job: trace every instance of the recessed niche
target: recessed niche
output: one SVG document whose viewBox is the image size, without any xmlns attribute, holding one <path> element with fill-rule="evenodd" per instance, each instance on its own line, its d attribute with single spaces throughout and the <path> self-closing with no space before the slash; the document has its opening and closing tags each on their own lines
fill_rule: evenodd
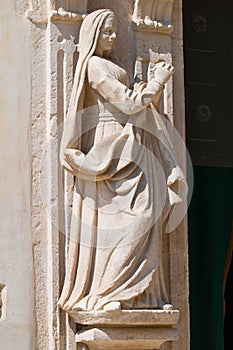
<svg viewBox="0 0 233 350">
<path fill-rule="evenodd" d="M 6 314 L 6 309 L 5 311 L 6 303 L 6 286 L 2 284 L 0 284 L 0 321 L 4 319 Z"/>
</svg>

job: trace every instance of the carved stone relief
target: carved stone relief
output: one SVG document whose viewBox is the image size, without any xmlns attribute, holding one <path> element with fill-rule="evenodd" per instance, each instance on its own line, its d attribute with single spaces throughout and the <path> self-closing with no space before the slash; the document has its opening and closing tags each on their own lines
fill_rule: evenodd
<svg viewBox="0 0 233 350">
<path fill-rule="evenodd" d="M 38 349 L 51 349 L 52 344 L 59 344 L 59 349 L 75 349 L 74 334 L 72 323 L 57 307 L 57 301 L 59 297 L 64 276 L 64 258 L 67 247 L 66 235 L 69 218 L 64 219 L 63 213 L 72 203 L 69 197 L 69 185 L 69 176 L 63 174 L 57 160 L 58 144 L 69 101 L 75 67 L 77 62 L 78 54 L 77 42 L 81 23 L 84 15 L 87 11 L 85 1 L 51 1 L 51 7 L 46 0 L 41 2 L 46 5 L 46 10 L 39 7 L 40 3 L 28 3 L 27 9 L 31 11 L 29 19 L 33 22 L 32 29 L 32 100 L 31 104 L 32 126 L 31 134 L 32 152 L 32 222 L 34 247 L 33 245 L 35 277 L 36 341 Z M 45 135 L 52 135 L 50 140 Z M 54 222 L 61 224 L 59 228 Z M 49 220 L 54 217 L 53 223 Z M 51 259 L 49 265 L 47 259 Z M 52 205 L 55 200 L 56 206 Z"/>
<path fill-rule="evenodd" d="M 171 34 L 173 29 L 171 22 L 171 18 L 172 6 L 174 0 L 136 0 L 134 7 L 133 19 L 137 26 L 137 30 L 146 30 L 155 31 L 161 33 Z"/>
<path fill-rule="evenodd" d="M 87 11 L 87 0 L 82 0 L 78 1 L 72 0 L 51 0 L 50 7 L 46 1 L 40 0 L 26 0 L 25 2 L 17 4 L 18 8 L 19 8 L 20 12 L 24 13 L 26 17 L 30 20 L 35 23 L 47 23 L 50 18 L 54 21 L 58 21 L 62 22 L 66 21 L 74 23 L 82 21 Z M 49 7 L 51 10 L 50 12 Z"/>
<path fill-rule="evenodd" d="M 78 1 L 72 0 L 61 1 L 57 0 L 55 4 L 55 9 L 51 12 L 51 17 L 53 21 L 66 21 L 71 22 L 73 23 L 82 21 L 85 17 L 87 10 L 87 0 Z"/>
<path fill-rule="evenodd" d="M 161 60 L 164 60 L 172 64 L 171 47 L 171 35 L 173 31 L 171 20 L 173 5 L 174 0 L 136 0 L 134 4 L 134 10 L 132 18 L 136 26 L 135 28 L 137 35 L 135 74 L 144 80 L 148 79 L 156 63 Z M 173 120 L 172 83 L 172 79 L 166 85 L 163 96 L 161 99 L 159 108 L 160 112 L 168 115 L 171 121 Z"/>
<path fill-rule="evenodd" d="M 52 1 L 50 12 L 44 7 L 47 1 L 27 0 L 27 17 L 35 23 L 48 23 L 47 34 L 47 49 L 49 53 L 45 62 L 48 68 L 47 86 L 45 94 L 38 104 L 36 92 L 33 98 L 33 128 L 36 123 L 43 128 L 43 122 L 46 118 L 46 128 L 43 133 L 55 135 L 54 140 L 47 156 L 48 188 L 52 188 L 50 200 L 56 198 L 59 208 L 56 219 L 64 226 L 61 232 L 51 226 L 48 230 L 48 254 L 54 263 L 54 267 L 49 273 L 49 280 L 52 284 L 53 292 L 49 294 L 49 305 L 51 314 L 48 320 L 50 330 L 56 328 L 54 335 L 50 335 L 50 343 L 60 341 L 62 350 L 66 348 L 75 348 L 73 337 L 76 327 L 61 310 L 57 310 L 56 306 L 63 282 L 64 272 L 64 262 L 70 243 L 68 238 L 70 229 L 67 207 L 73 207 L 73 176 L 63 172 L 57 161 L 58 144 L 60 140 L 60 131 L 56 130 L 65 120 L 74 79 L 74 73 L 79 55 L 79 33 L 82 22 L 87 13 L 87 0 L 78 1 L 74 0 L 62 0 Z M 172 33 L 171 16 L 173 0 L 162 1 L 136 0 L 134 9 L 133 20 L 138 30 L 138 41 L 135 45 L 136 59 L 136 72 L 139 78 L 149 82 L 153 79 L 153 72 L 158 61 L 162 59 L 168 62 L 167 68 L 171 68 L 170 35 L 163 35 Z M 87 313 L 76 311 L 68 313 L 73 317 L 75 323 L 81 323 L 91 328 L 95 326 L 98 318 L 99 325 L 97 333 L 90 331 L 83 335 L 79 332 L 76 337 L 79 348 L 86 349 L 88 344 L 92 347 L 94 342 L 103 341 L 103 348 L 108 347 L 108 335 L 109 329 L 105 328 L 106 323 L 112 322 L 115 329 L 111 335 L 116 342 L 116 350 L 124 330 L 114 323 L 123 316 L 124 321 L 134 333 L 135 324 L 140 320 L 142 315 L 139 310 L 135 318 L 130 314 L 130 310 L 122 310 L 116 305 L 110 305 L 110 310 L 105 310 L 102 316 L 97 313 L 102 311 L 95 311 Z M 161 310 L 161 317 L 157 319 L 156 327 L 160 327 L 163 337 L 156 343 L 150 341 L 157 330 L 150 325 L 146 324 L 149 329 L 145 329 L 145 339 L 137 339 L 141 343 L 146 341 L 148 348 L 158 348 L 166 340 L 175 340 L 178 336 L 177 331 L 170 329 L 170 325 L 177 325 L 179 312 L 175 310 Z M 162 96 L 157 96 L 162 106 L 161 111 L 166 113 L 172 97 L 172 93 L 167 93 L 172 83 L 172 78 L 167 82 Z M 47 100 L 46 115 L 38 118 L 39 105 Z M 38 133 L 34 129 L 32 143 L 36 145 L 38 141 Z M 38 322 L 43 323 L 43 316 L 38 312 Z M 35 256 L 35 264 L 41 264 L 40 257 Z M 38 186 L 35 181 L 33 192 L 39 192 Z M 148 321 L 150 314 L 148 309 L 144 316 Z M 37 176 L 38 169 L 34 170 L 33 177 Z M 125 348 L 133 345 L 126 341 Z M 152 311 L 152 316 L 154 323 L 156 317 Z M 37 62 L 35 58 L 34 68 L 37 68 Z M 169 281 L 165 280 L 169 290 Z M 43 134 L 40 141 L 43 145 Z M 61 182 L 64 187 L 64 193 L 61 187 Z M 165 302 L 169 305 L 170 299 Z M 113 6 L 109 1 L 109 7 Z M 115 318 L 112 313 L 116 312 Z M 157 38 L 157 34 L 162 36 Z M 65 208 L 64 213 L 60 213 Z M 127 336 L 125 331 L 125 341 Z"/>
<path fill-rule="evenodd" d="M 53 10 L 51 14 L 51 17 L 52 21 L 59 21 L 63 22 L 64 21 L 73 22 L 73 23 L 82 21 L 85 16 L 81 14 L 68 11 L 66 11 L 62 8 L 57 9 L 59 10 Z"/>
<path fill-rule="evenodd" d="M 64 286 L 59 301 L 59 306 L 71 316 L 76 323 L 88 326 L 77 333 L 76 340 L 81 348 L 84 343 L 92 348 L 99 347 L 117 349 L 120 343 L 125 349 L 138 348 L 142 342 L 149 349 L 158 349 L 165 341 L 177 339 L 177 332 L 170 327 L 178 322 L 179 312 L 172 309 L 165 285 L 162 256 L 163 218 L 163 207 L 160 220 L 150 223 L 155 219 L 154 196 L 150 197 L 148 187 L 153 194 L 156 184 L 151 181 L 149 186 L 146 179 L 156 178 L 156 168 L 153 167 L 153 161 L 144 149 L 149 148 L 151 153 L 155 151 L 157 141 L 143 134 L 136 141 L 131 125 L 153 132 L 153 124 L 149 129 L 140 122 L 146 114 L 152 112 L 151 121 L 155 119 L 163 125 L 156 108 L 165 85 L 173 74 L 173 67 L 163 60 L 158 62 L 154 56 L 154 66 L 149 69 L 147 83 L 139 80 L 130 87 L 126 72 L 111 55 L 116 40 L 116 18 L 110 10 L 98 10 L 88 15 L 84 20 L 79 41 L 80 55 L 76 70 L 69 107 L 67 121 L 64 126 L 60 156 L 63 167 L 75 177 L 71 228 Z M 178 169 L 175 159 L 161 149 L 159 152 L 161 159 L 166 158 L 166 165 L 163 170 L 167 175 L 170 188 L 160 193 L 159 198 L 166 197 L 167 190 L 174 205 L 173 184 L 185 179 Z M 144 178 L 141 168 L 136 166 L 133 158 L 135 141 L 139 145 L 136 154 L 142 159 L 147 159 L 144 169 L 145 173 Z M 90 129 L 85 130 L 85 120 L 94 124 Z M 118 188 L 127 184 L 127 192 L 118 192 Z M 159 326 L 160 338 L 156 338 L 155 326 Z M 89 113 L 83 108 L 96 107 Z M 129 224 L 130 220 L 129 213 L 131 213 L 134 223 Z M 122 153 L 117 147 L 124 143 Z M 124 149 L 131 150 L 128 156 L 124 153 Z M 114 204 L 123 208 L 118 212 Z M 134 206 L 137 213 L 137 220 L 133 213 Z M 169 209 L 168 203 L 165 211 L 167 216 Z M 124 330 L 121 325 L 127 325 L 128 329 Z M 125 235 L 125 224 L 127 228 L 127 235 Z M 132 337 L 138 341 L 129 341 Z M 149 326 L 144 331 L 143 325 Z M 133 186 L 129 185 L 133 178 Z M 108 210 L 104 212 L 106 203 Z M 148 143 L 142 143 L 146 138 Z M 152 174 L 147 173 L 152 168 Z"/>
<path fill-rule="evenodd" d="M 55 9 L 62 8 L 66 11 L 68 11 L 76 13 L 86 13 L 87 9 L 87 4 L 88 0 L 56 0 L 55 3 Z"/>
<path fill-rule="evenodd" d="M 91 194 L 80 192 L 80 186 L 90 187 L 96 184 L 90 180 L 83 183 L 79 178 L 79 187 L 77 191 L 77 195 L 82 203 L 80 208 L 76 206 L 76 189 L 74 195 L 73 216 L 72 221 L 81 220 L 81 228 L 72 225 L 70 234 L 73 239 L 78 235 L 78 241 L 70 242 L 74 250 L 79 249 L 80 258 L 76 259 L 76 254 L 70 256 L 68 260 L 68 270 L 72 271 L 77 268 L 76 275 L 73 281 L 68 273 L 59 303 L 63 309 L 69 312 L 79 309 L 85 311 L 119 308 L 133 309 L 144 308 L 162 308 L 169 303 L 164 286 L 162 267 L 160 260 L 161 252 L 159 243 L 152 250 L 153 242 L 147 244 L 150 246 L 138 253 L 137 259 L 144 261 L 145 268 L 154 276 L 153 286 L 139 277 L 143 272 L 134 268 L 128 268 L 125 274 L 123 266 L 134 260 L 134 250 L 137 249 L 138 240 L 142 233 L 152 229 L 151 235 L 158 235 L 160 243 L 162 229 L 158 223 L 157 234 L 153 231 L 154 223 L 148 228 L 141 223 L 134 222 L 134 229 L 130 230 L 128 223 L 129 219 L 122 209 L 119 214 L 116 208 L 114 216 L 107 211 L 101 223 L 101 216 L 99 212 L 97 232 L 89 237 L 91 242 L 96 239 L 100 241 L 109 235 L 109 240 L 90 247 L 83 247 L 79 240 L 85 245 L 85 238 L 87 239 L 87 227 L 82 233 L 82 228 L 87 219 L 84 208 L 89 205 L 85 202 L 85 198 L 90 198 Z M 173 73 L 173 67 L 163 61 L 156 64 L 151 78 L 147 84 L 143 82 L 135 83 L 131 91 L 127 82 L 127 73 L 113 61 L 107 59 L 114 46 L 116 35 L 116 21 L 112 12 L 105 10 L 98 10 L 87 16 L 83 23 L 80 40 L 80 57 L 77 67 L 69 110 L 61 144 L 61 156 L 63 167 L 75 176 L 80 171 L 85 173 L 85 169 L 79 163 L 79 159 L 72 150 L 75 146 L 79 136 L 77 135 L 77 140 L 69 140 L 70 135 L 74 135 L 80 130 L 76 120 L 76 129 L 72 130 L 68 123 L 70 118 L 76 115 L 78 110 L 92 106 L 102 105 L 93 123 L 98 122 L 102 123 L 102 114 L 104 114 L 106 121 L 114 119 L 114 114 L 130 115 L 145 111 L 150 102 L 159 100 L 164 86 Z M 98 144 L 89 143 L 90 135 L 85 142 L 85 136 L 82 140 L 82 148 L 95 152 L 92 157 L 99 157 L 101 152 L 104 164 L 108 160 L 103 157 L 110 145 L 108 139 L 112 132 L 106 130 L 106 140 L 98 134 L 99 130 L 97 125 L 95 137 L 102 141 L 102 151 L 98 149 Z M 128 228 L 128 237 L 133 236 L 129 242 L 124 236 L 125 226 L 119 227 L 115 233 L 110 228 L 105 232 L 102 227 L 103 223 L 108 226 L 108 221 L 117 223 L 119 215 Z M 112 133 L 112 138 L 120 139 L 121 133 L 123 137 L 128 124 L 123 128 L 116 119 L 115 126 L 118 133 Z M 100 181 L 104 197 L 113 195 L 105 186 L 104 178 L 108 176 L 108 171 Z M 126 204 L 127 198 L 122 195 L 114 194 L 115 201 Z M 146 209 L 137 208 L 139 222 L 144 220 Z M 95 230 L 95 213 L 89 208 L 89 219 L 93 216 L 91 230 Z M 137 186 L 138 196 L 143 192 L 141 181 L 135 183 L 132 190 Z M 118 233 L 120 241 L 125 240 L 118 248 L 118 242 L 110 238 Z M 153 252 L 155 266 L 150 266 L 153 259 L 145 259 L 150 253 L 150 248 Z M 84 85 L 79 82 L 89 78 L 91 83 L 85 83 L 85 98 L 83 102 Z M 128 288 L 127 284 L 129 279 L 134 281 L 135 287 Z M 84 213 L 77 219 L 75 214 L 80 211 L 81 207 Z M 147 172 L 152 165 L 153 162 L 146 165 L 144 171 Z M 95 164 L 90 163 L 91 171 L 96 172 Z M 139 293 L 141 282 L 146 289 Z M 176 168 L 175 161 L 171 159 L 171 167 Z M 128 183 L 128 177 L 123 177 L 121 181 Z M 129 169 L 134 162 L 132 158 L 128 165 Z M 95 199 L 95 186 L 91 191 Z M 137 200 L 134 196 L 135 203 L 128 206 L 136 206 Z M 113 144 L 111 152 L 117 152 Z M 155 184 L 150 183 L 151 192 Z M 147 215 L 154 220 L 154 214 Z M 97 273 L 94 267 L 102 270 Z M 146 202 L 150 199 L 144 194 Z M 108 293 L 109 284 L 113 286 Z M 84 274 L 86 265 L 89 270 Z M 109 261 L 110 257 L 112 266 L 110 269 Z M 118 81 L 114 76 L 121 76 Z M 150 301 L 146 294 L 150 293 Z M 129 143 L 125 148 L 131 148 Z M 134 280 L 134 274 L 139 276 Z M 101 282 L 104 275 L 105 282 Z M 103 167 L 101 162 L 98 167 Z M 110 158 L 107 162 L 113 162 Z M 102 254 L 102 260 L 98 255 Z M 113 165 L 109 165 L 112 170 Z M 85 256 L 81 257 L 85 251 Z"/>
</svg>

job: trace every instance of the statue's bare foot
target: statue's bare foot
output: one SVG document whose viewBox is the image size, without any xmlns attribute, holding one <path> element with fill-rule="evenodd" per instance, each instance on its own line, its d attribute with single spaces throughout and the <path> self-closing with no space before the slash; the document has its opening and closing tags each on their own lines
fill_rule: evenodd
<svg viewBox="0 0 233 350">
<path fill-rule="evenodd" d="M 170 304 L 164 304 L 163 306 L 163 310 L 170 311 L 168 310 L 173 310 L 173 306 Z"/>
<path fill-rule="evenodd" d="M 152 27 L 154 27 L 154 20 L 153 22 L 149 16 L 145 16 L 144 21 L 145 25 Z"/>
<path fill-rule="evenodd" d="M 144 25 L 144 20 L 142 19 L 138 19 L 137 21 L 137 25 L 142 26 L 140 25 Z"/>
<path fill-rule="evenodd" d="M 107 311 L 114 311 L 121 310 L 121 303 L 119 302 L 111 302 L 109 303 L 104 306 L 104 310 Z"/>
<path fill-rule="evenodd" d="M 159 305 L 159 308 L 165 311 L 173 310 L 173 305 L 168 303 L 164 302 L 161 301 Z"/>
</svg>

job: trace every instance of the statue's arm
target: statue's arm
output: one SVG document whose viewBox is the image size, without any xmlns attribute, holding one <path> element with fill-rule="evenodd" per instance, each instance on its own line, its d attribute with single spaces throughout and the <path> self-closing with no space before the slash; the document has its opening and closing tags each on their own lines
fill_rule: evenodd
<svg viewBox="0 0 233 350">
<path fill-rule="evenodd" d="M 115 78 L 114 74 L 109 71 L 106 61 L 98 57 L 94 56 L 90 58 L 88 65 L 88 79 L 89 83 L 93 89 L 97 91 L 106 101 L 108 103 L 112 104 L 122 112 L 130 115 L 139 112 L 148 106 L 153 99 L 158 94 L 163 90 L 164 84 L 158 81 L 153 77 L 148 84 L 144 83 L 136 87 L 132 90 Z"/>
</svg>

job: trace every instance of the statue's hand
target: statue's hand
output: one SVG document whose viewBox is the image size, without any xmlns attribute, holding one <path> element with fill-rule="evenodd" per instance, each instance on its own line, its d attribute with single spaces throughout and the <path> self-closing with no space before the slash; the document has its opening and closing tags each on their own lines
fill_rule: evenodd
<svg viewBox="0 0 233 350">
<path fill-rule="evenodd" d="M 174 72 L 174 67 L 168 63 L 164 61 L 159 61 L 155 66 L 152 71 L 152 78 L 153 78 L 158 82 L 163 85 L 166 83 L 173 74 Z"/>
</svg>

